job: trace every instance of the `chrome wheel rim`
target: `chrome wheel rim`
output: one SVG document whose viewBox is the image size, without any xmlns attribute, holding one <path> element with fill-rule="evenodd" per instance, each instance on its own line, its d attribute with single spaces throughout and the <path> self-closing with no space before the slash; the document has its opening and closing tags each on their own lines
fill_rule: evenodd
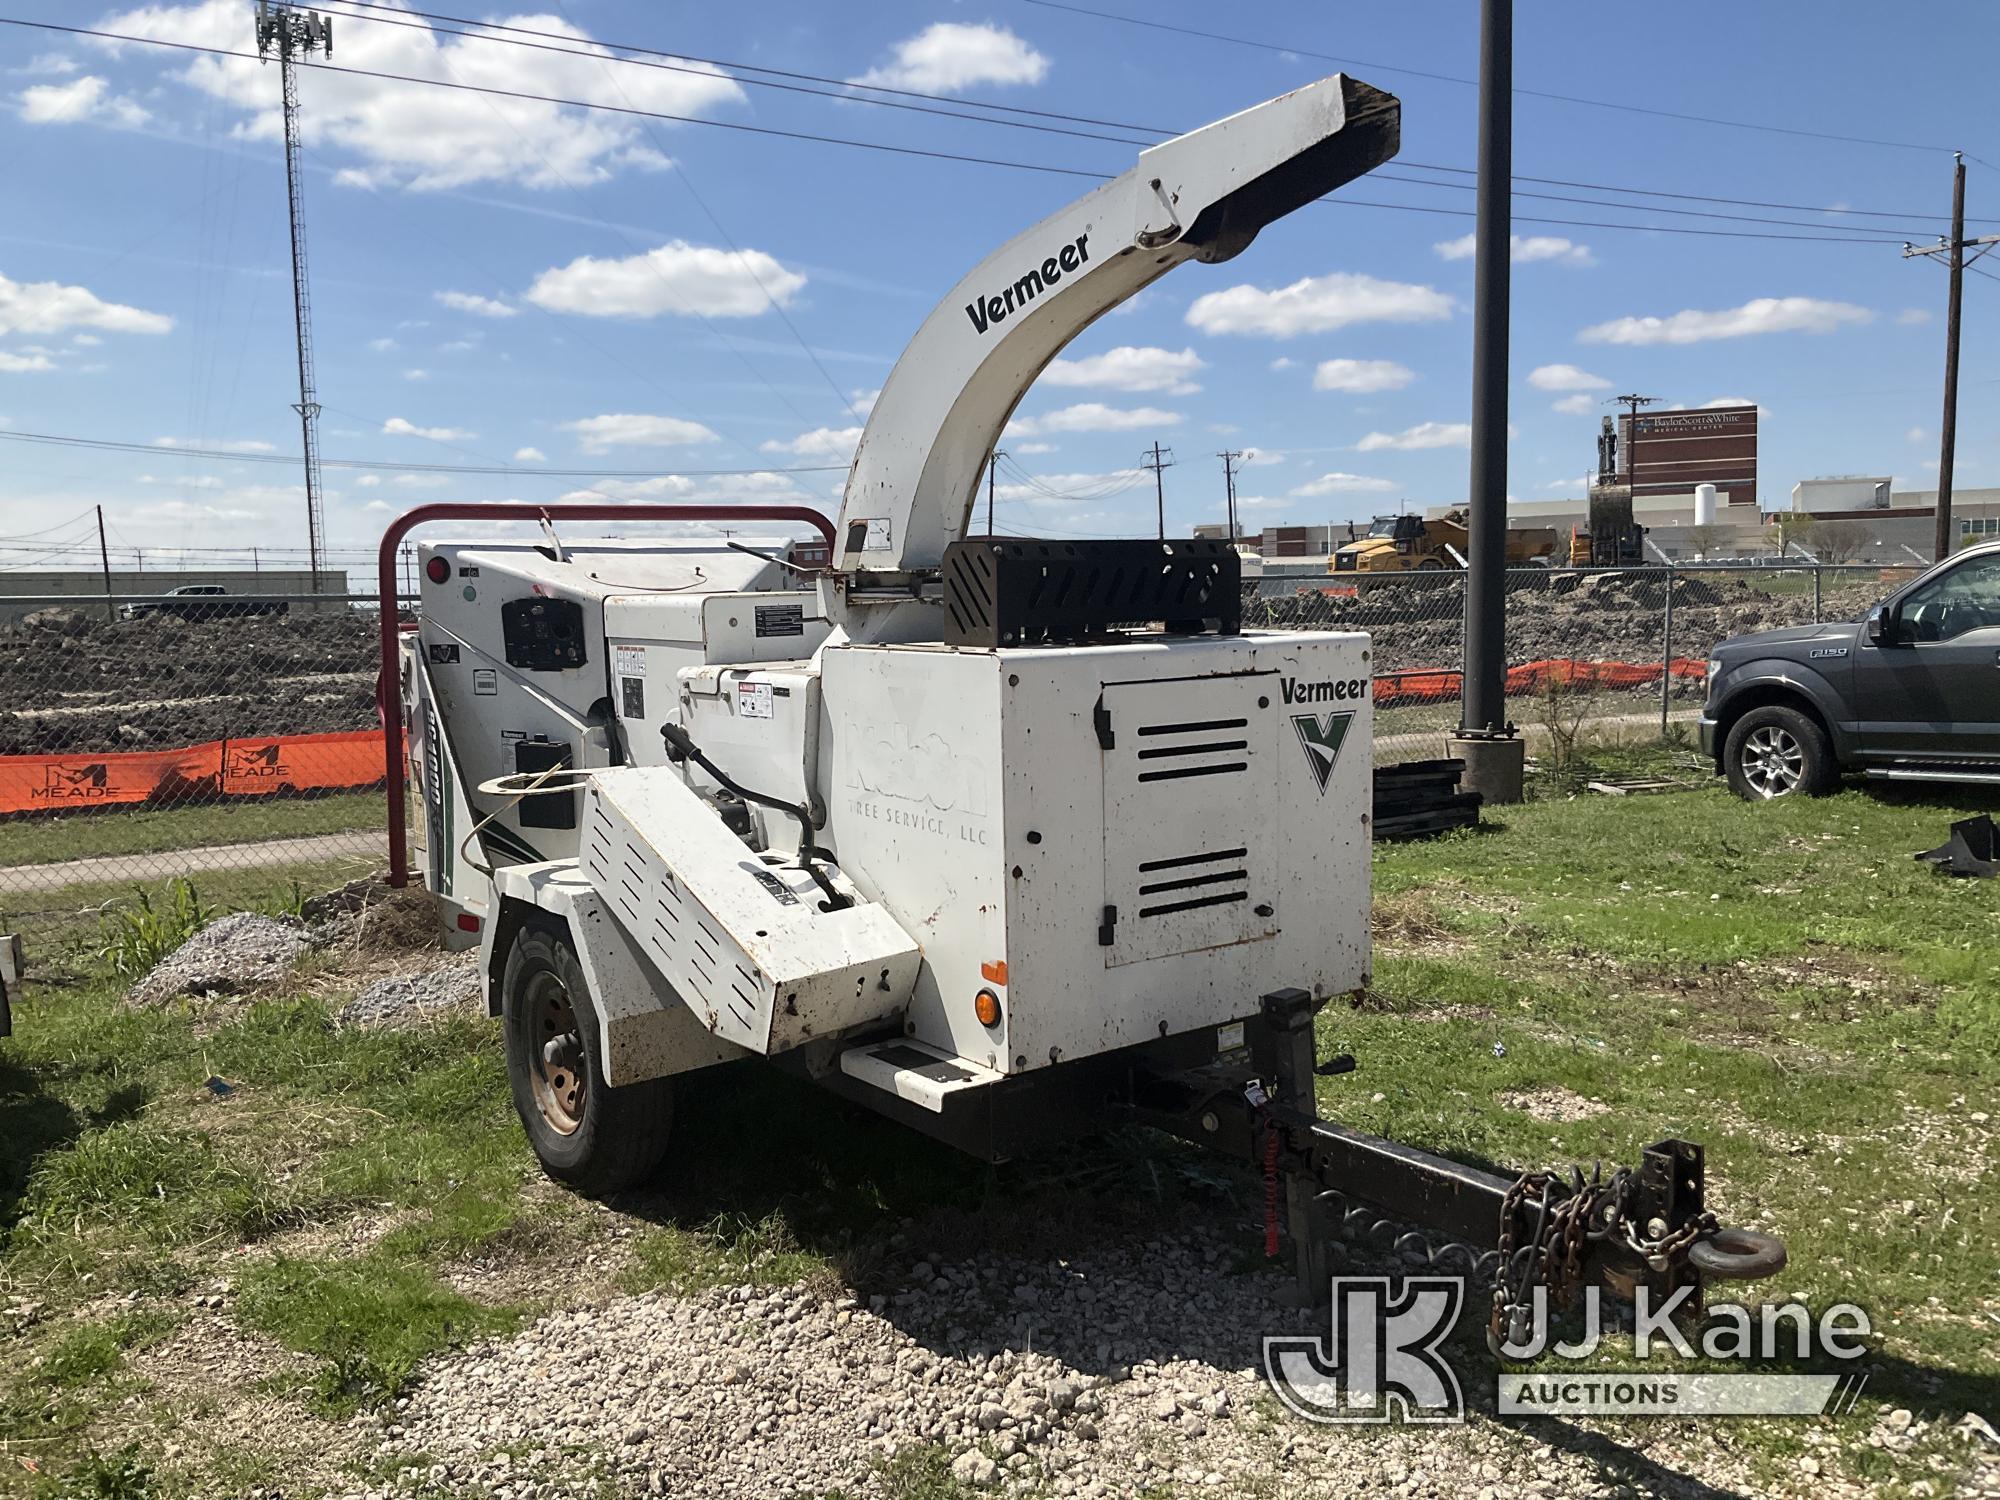
<svg viewBox="0 0 2000 1500">
<path fill-rule="evenodd" d="M 528 1014 L 533 1018 L 531 1076 L 536 1106 L 551 1129 L 564 1136 L 572 1135 L 581 1125 L 587 1102 L 587 1069 L 574 1006 L 560 977 L 544 970 L 530 980 L 526 999 Z"/>
<path fill-rule="evenodd" d="M 1742 752 L 1742 763 L 1745 781 L 1761 798 L 1770 799 L 1789 794 L 1797 788 L 1803 776 L 1805 757 L 1803 747 L 1796 738 L 1780 726 L 1766 725 L 1756 729 L 1746 738 Z"/>
</svg>

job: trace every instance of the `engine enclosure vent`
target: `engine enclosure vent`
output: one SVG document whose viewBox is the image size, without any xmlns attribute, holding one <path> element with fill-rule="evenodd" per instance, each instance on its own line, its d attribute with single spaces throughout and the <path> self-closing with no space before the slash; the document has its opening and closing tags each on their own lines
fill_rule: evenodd
<svg viewBox="0 0 2000 1500">
<path fill-rule="evenodd" d="M 1220 539 L 1193 538 L 1072 541 L 985 537 L 963 539 L 946 547 L 941 564 L 946 644 L 981 647 L 1082 643 L 1110 637 L 1115 631 L 1157 623 L 1178 634 L 1238 634 L 1241 627 L 1241 562 L 1236 550 Z"/>
</svg>

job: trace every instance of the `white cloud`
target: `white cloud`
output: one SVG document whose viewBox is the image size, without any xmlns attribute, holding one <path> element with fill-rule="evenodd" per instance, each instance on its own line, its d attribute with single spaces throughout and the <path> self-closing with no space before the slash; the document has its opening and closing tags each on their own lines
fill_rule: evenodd
<svg viewBox="0 0 2000 1500">
<path fill-rule="evenodd" d="M 1919 426 L 1913 426 L 1905 433 L 1906 441 L 1913 443 L 1920 443 L 1926 441 L 1928 437 L 1927 430 Z"/>
<path fill-rule="evenodd" d="M 1556 363 L 1536 367 L 1528 377 L 1529 384 L 1539 390 L 1555 392 L 1592 391 L 1611 389 L 1610 381 L 1572 364 Z"/>
<path fill-rule="evenodd" d="M 36 56 L 23 66 L 9 71 L 22 75 L 33 76 L 69 76 L 79 71 L 79 64 L 73 59 L 63 54 L 49 53 Z"/>
<path fill-rule="evenodd" d="M 402 371 L 402 378 L 408 381 L 420 381 L 428 378 L 428 372 L 420 368 L 410 368 Z"/>
<path fill-rule="evenodd" d="M 1173 395 L 1191 395 L 1202 389 L 1190 377 L 1205 366 L 1195 351 L 1188 347 L 1176 352 L 1160 347 L 1121 346 L 1096 355 L 1074 360 L 1058 358 L 1049 365 L 1039 379 L 1045 384 L 1068 387 L 1101 387 L 1130 392 L 1162 392 Z"/>
<path fill-rule="evenodd" d="M 1414 371 L 1394 361 L 1339 358 L 1320 362 L 1316 369 L 1313 384 L 1316 390 L 1363 394 L 1404 388 L 1416 378 Z"/>
<path fill-rule="evenodd" d="M 434 299 L 443 305 L 460 311 L 487 318 L 502 319 L 517 316 L 518 309 L 504 302 L 484 296 L 452 290 L 445 290 L 434 293 Z"/>
<path fill-rule="evenodd" d="M 1287 286 L 1269 290 L 1246 284 L 1202 295 L 1187 309 L 1186 322 L 1211 334 L 1236 333 L 1286 338 L 1304 333 L 1325 332 L 1366 322 L 1427 322 L 1448 319 L 1453 308 L 1452 298 L 1428 286 L 1387 281 L 1363 274 L 1343 272 L 1301 279 Z"/>
<path fill-rule="evenodd" d="M 864 418 L 871 412 L 881 393 L 881 387 L 874 388 L 856 388 L 849 392 L 849 405 L 855 413 Z"/>
<path fill-rule="evenodd" d="M 1710 409 L 1755 406 L 1757 402 L 1745 397 L 1718 397 L 1702 403 L 1702 409 Z"/>
<path fill-rule="evenodd" d="M 100 77 L 86 76 L 65 84 L 38 85 L 25 90 L 17 97 L 16 106 L 20 117 L 29 124 L 74 123 L 94 118 L 105 119 L 124 126 L 142 126 L 150 117 L 148 112 L 129 97 L 110 95 L 108 83 Z"/>
<path fill-rule="evenodd" d="M 1551 410 L 1558 413 L 1571 415 L 1586 414 L 1594 410 L 1598 404 L 1597 399 L 1586 393 L 1580 392 L 1575 394 L 1563 397 L 1552 403 Z"/>
<path fill-rule="evenodd" d="M 164 334 L 175 325 L 171 317 L 120 304 L 106 302 L 85 288 L 53 282 L 21 283 L 0 275 L 0 334 L 52 335 L 74 327 L 89 327 L 107 331 Z"/>
<path fill-rule="evenodd" d="M 617 446 L 677 446 L 715 440 L 715 433 L 699 423 L 666 416 L 642 414 L 606 414 L 562 424 L 563 430 L 578 434 L 585 452 L 600 453 Z"/>
<path fill-rule="evenodd" d="M 524 446 L 517 449 L 512 456 L 512 461 L 518 463 L 539 463 L 546 462 L 546 455 L 536 447 L 530 446 Z"/>
<path fill-rule="evenodd" d="M 1652 316 L 1619 318 L 1587 328 L 1578 335 L 1580 341 L 1626 345 L 1682 344 L 1782 332 L 1830 333 L 1843 326 L 1871 322 L 1874 313 L 1849 303 L 1805 297 L 1757 298 L 1736 308 L 1715 311 L 1685 310 L 1664 318 Z"/>
<path fill-rule="evenodd" d="M 767 253 L 753 249 L 736 252 L 674 240 L 649 252 L 620 259 L 577 258 L 568 265 L 543 271 L 524 295 L 546 310 L 596 316 L 649 318 L 663 314 L 690 315 L 697 311 L 708 317 L 748 317 L 762 313 L 773 303 L 786 307 L 806 282 L 806 276 L 785 267 Z"/>
<path fill-rule="evenodd" d="M 20 354 L 0 349 L 0 372 L 19 373 L 47 371 L 56 368 L 46 354 Z"/>
<path fill-rule="evenodd" d="M 104 341 L 99 336 L 87 333 L 74 334 L 71 340 L 72 346 L 81 348 L 96 347 L 101 345 Z"/>
<path fill-rule="evenodd" d="M 765 441 L 761 446 L 762 451 L 769 453 L 788 453 L 799 457 L 833 459 L 845 462 L 851 458 L 864 430 L 860 425 L 837 429 L 822 427 L 801 434 L 793 439 Z"/>
<path fill-rule="evenodd" d="M 1171 426 L 1181 422 L 1180 413 L 1149 407 L 1123 409 L 1093 402 L 1073 405 L 1035 417 L 1016 417 L 1006 428 L 1007 436 L 1032 436 L 1053 433 L 1107 432 Z"/>
<path fill-rule="evenodd" d="M 989 24 L 939 22 L 893 46 L 891 59 L 853 81 L 859 85 L 930 92 L 953 92 L 977 85 L 1037 85 L 1048 72 L 1049 60 L 1009 30 Z"/>
<path fill-rule="evenodd" d="M 361 488 L 377 488 L 381 483 L 380 475 L 369 473 L 355 477 L 352 482 L 355 486 Z"/>
<path fill-rule="evenodd" d="M 1899 311 L 1894 322 L 1899 326 L 1916 326 L 1928 323 L 1932 315 L 1927 309 L 1911 307 Z"/>
<path fill-rule="evenodd" d="M 765 501 L 812 502 L 814 497 L 787 475 L 776 471 L 759 471 L 750 473 L 712 476 L 663 475 L 638 481 L 600 480 L 591 489 L 567 492 L 559 498 L 566 500 L 664 501 L 742 503 Z M 690 529 L 697 534 L 712 534 L 712 526 L 696 523 Z"/>
<path fill-rule="evenodd" d="M 1282 452 L 1249 446 L 1239 452 L 1239 466 L 1246 468 L 1279 464 L 1285 461 L 1287 455 Z"/>
<path fill-rule="evenodd" d="M 1012 442 L 1006 451 L 1021 456 L 1041 455 L 1059 451 L 1058 445 L 1040 441 L 1030 441 Z"/>
<path fill-rule="evenodd" d="M 1336 471 L 1324 474 L 1309 482 L 1293 489 L 1290 493 L 1293 497 L 1312 497 L 1340 493 L 1394 491 L 1398 486 L 1390 479 Z"/>
<path fill-rule="evenodd" d="M 1557 236 L 1528 236 L 1512 235 L 1510 239 L 1510 260 L 1516 264 L 1544 261 L 1556 261 L 1567 264 L 1587 265 L 1595 262 L 1588 246 Z M 1476 236 L 1469 233 L 1456 239 L 1435 244 L 1433 248 L 1442 259 L 1453 261 L 1470 258 L 1475 250 Z"/>
<path fill-rule="evenodd" d="M 400 416 L 386 419 L 381 429 L 383 435 L 413 436 L 439 442 L 449 442 L 462 441 L 475 437 L 477 433 L 450 427 L 424 427 L 413 424 Z"/>
<path fill-rule="evenodd" d="M 1279 356 L 1270 362 L 1269 368 L 1275 372 L 1283 371 L 1292 367 L 1293 361 L 1289 356 Z"/>
<path fill-rule="evenodd" d="M 276 451 L 274 444 L 260 440 L 216 440 L 169 437 L 154 439 L 153 446 L 167 449 L 182 448 L 198 448 L 241 453 L 270 453 Z"/>
<path fill-rule="evenodd" d="M 1399 433 L 1370 432 L 1356 444 L 1357 451 L 1400 450 L 1405 451 L 1469 446 L 1471 428 L 1469 424 L 1428 421 L 1405 429 Z"/>
<path fill-rule="evenodd" d="M 1104 472 L 1084 472 L 1038 475 L 1034 484 L 1016 483 L 998 485 L 995 498 L 1009 502 L 1023 502 L 1039 508 L 1061 508 L 1103 500 L 1136 487 L 1142 480 L 1150 483 L 1150 472 L 1136 468 Z"/>
<path fill-rule="evenodd" d="M 368 348 L 375 352 L 387 352 L 395 350 L 398 346 L 397 341 L 391 337 L 383 336 L 369 340 Z"/>
<path fill-rule="evenodd" d="M 337 179 L 352 185 L 437 190 L 490 181 L 518 182 L 534 188 L 574 187 L 608 179 L 617 171 L 658 165 L 639 121 L 612 113 L 571 109 L 526 98 L 499 98 L 336 72 L 315 72 L 304 118 L 308 146 L 326 158 L 352 160 Z M 538 51 L 440 33 L 423 24 L 388 26 L 342 23 L 339 65 L 430 80 L 684 115 L 701 115 L 745 98 L 732 78 L 705 64 L 676 60 L 673 69 L 609 68 L 600 59 L 611 55 L 558 15 L 536 14 L 522 24 L 564 37 L 565 53 Z M 186 63 L 168 53 L 179 80 L 244 112 L 237 133 L 262 142 L 281 139 L 281 111 L 270 73 L 253 58 L 203 56 Z M 240 52 L 249 51 L 241 0 L 200 0 L 186 4 L 153 3 L 104 20 L 104 30 Z"/>
</svg>

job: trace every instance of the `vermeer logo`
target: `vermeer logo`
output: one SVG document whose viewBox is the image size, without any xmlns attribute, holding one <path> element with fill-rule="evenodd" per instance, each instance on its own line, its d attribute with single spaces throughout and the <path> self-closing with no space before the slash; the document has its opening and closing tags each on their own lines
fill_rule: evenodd
<svg viewBox="0 0 2000 1500">
<path fill-rule="evenodd" d="M 1354 715 L 1349 711 L 1324 715 L 1304 714 L 1292 716 L 1292 720 L 1315 776 L 1319 792 L 1323 795 Z"/>
<path fill-rule="evenodd" d="M 1076 272 L 1088 261 L 1087 233 L 1064 245 L 1059 252 L 1044 259 L 1039 268 L 1031 266 L 1021 277 L 997 294 L 977 298 L 964 306 L 965 310 L 977 333 L 982 334 L 1023 308 L 1039 294 L 1054 287 L 1065 274 Z"/>
</svg>

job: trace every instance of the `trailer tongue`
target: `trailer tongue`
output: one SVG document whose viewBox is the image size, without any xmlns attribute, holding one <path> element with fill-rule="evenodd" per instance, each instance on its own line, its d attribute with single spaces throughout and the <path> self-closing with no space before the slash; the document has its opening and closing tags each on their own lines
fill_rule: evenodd
<svg viewBox="0 0 2000 1500">
<path fill-rule="evenodd" d="M 1398 105 L 1391 96 L 1338 75 L 1144 152 L 1134 168 L 1019 236 L 966 276 L 919 329 L 875 402 L 834 525 L 794 509 L 732 507 L 736 525 L 769 523 L 769 537 L 616 541 L 565 536 L 570 518 L 604 518 L 607 507 L 426 507 L 384 537 L 385 598 L 402 537 L 420 521 L 536 517 L 547 533 L 425 542 L 421 624 L 399 655 L 395 620 L 384 619 L 383 715 L 404 729 L 421 812 L 413 841 L 449 932 L 479 936 L 489 1009 L 504 1020 L 516 1105 L 550 1174 L 589 1192 L 609 1192 L 649 1174 L 670 1152 L 673 1079 L 727 1060 L 761 1056 L 909 1126 L 994 1161 L 1135 1119 L 1251 1160 L 1284 1192 L 1302 1279 L 1323 1296 L 1327 1233 L 1399 1219 L 1431 1227 L 1496 1275 L 1496 1331 L 1537 1283 L 1560 1297 L 1597 1283 L 1624 1295 L 1776 1270 L 1782 1245 L 1718 1227 L 1704 1209 L 1701 1148 L 1671 1140 L 1611 1174 L 1506 1178 L 1318 1119 L 1315 1083 L 1355 1064 L 1316 1060 L 1313 1016 L 1369 983 L 1371 643 L 1359 633 L 1242 631 L 1236 552 L 1201 540 L 1076 542 L 965 536 L 979 473 L 1013 408 L 1043 367 L 1086 325 L 1180 263 L 1229 259 L 1271 221 L 1385 162 L 1397 149 Z M 609 507 L 631 520 L 713 518 L 699 507 Z M 392 838 L 400 861 L 403 760 L 391 753 Z M 824 543 L 788 542 L 784 524 L 819 527 Z"/>
</svg>

